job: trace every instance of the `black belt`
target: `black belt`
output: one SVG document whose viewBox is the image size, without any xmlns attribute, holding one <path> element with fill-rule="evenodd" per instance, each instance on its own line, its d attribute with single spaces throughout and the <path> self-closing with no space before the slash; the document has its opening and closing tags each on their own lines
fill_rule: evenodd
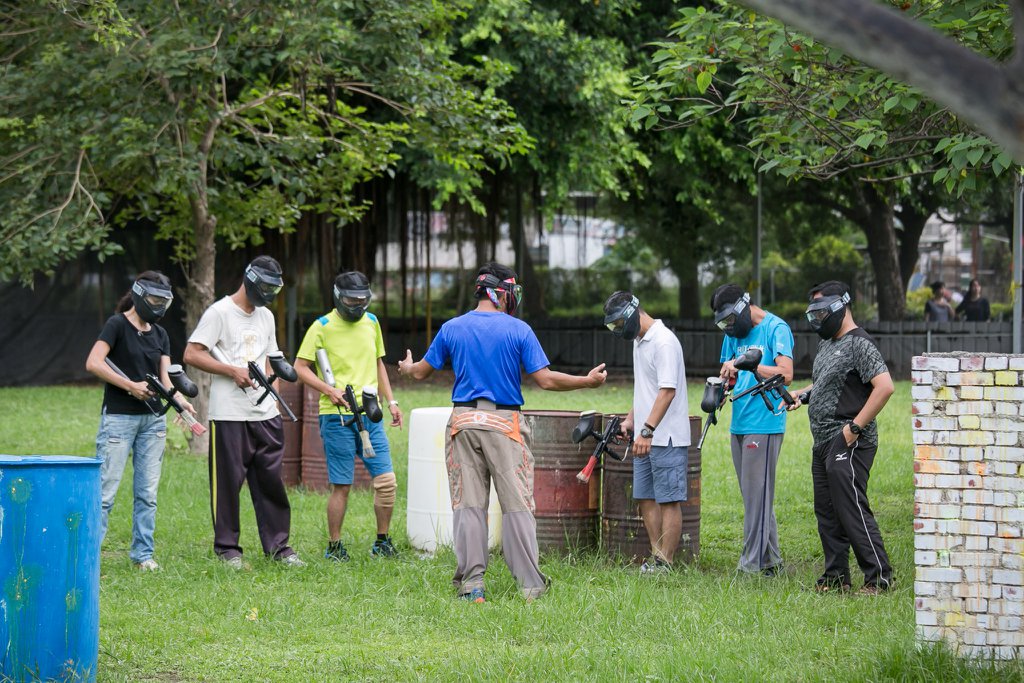
<svg viewBox="0 0 1024 683">
<path fill-rule="evenodd" d="M 512 404 L 495 404 L 495 409 L 500 410 L 504 410 L 517 411 L 521 410 L 521 406 Z M 455 402 L 452 404 L 456 407 L 462 407 L 477 408 L 477 400 L 471 400 L 473 401 Z"/>
</svg>

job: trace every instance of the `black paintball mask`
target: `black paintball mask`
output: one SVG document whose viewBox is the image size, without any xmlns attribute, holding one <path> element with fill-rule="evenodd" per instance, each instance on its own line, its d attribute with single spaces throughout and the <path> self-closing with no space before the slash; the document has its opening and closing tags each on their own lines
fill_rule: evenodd
<svg viewBox="0 0 1024 683">
<path fill-rule="evenodd" d="M 253 306 L 262 307 L 270 305 L 283 287 L 283 281 L 282 274 L 250 263 L 246 269 L 244 276 L 244 284 L 247 297 Z"/>
<path fill-rule="evenodd" d="M 846 309 L 851 300 L 850 294 L 846 292 L 841 295 L 833 295 L 812 299 L 806 310 L 806 317 L 812 329 L 823 339 L 832 339 L 841 327 L 845 314 Z"/>
<path fill-rule="evenodd" d="M 715 312 L 714 321 L 717 327 L 727 335 L 739 339 L 745 338 L 750 332 L 753 326 L 751 314 L 749 293 L 744 293 L 740 298 L 733 302 L 726 303 Z"/>
<path fill-rule="evenodd" d="M 615 336 L 620 337 L 627 341 L 634 341 L 640 329 L 640 303 L 637 297 L 633 296 L 630 300 L 625 302 L 615 309 L 607 313 L 604 320 L 604 324 Z"/>
<path fill-rule="evenodd" d="M 349 322 L 357 322 L 362 318 L 368 308 L 369 303 L 372 297 L 368 279 L 362 273 L 354 272 L 344 273 L 336 280 L 333 289 L 333 293 L 336 310 L 343 319 Z"/>
<path fill-rule="evenodd" d="M 131 298 L 136 312 L 141 320 L 151 324 L 156 322 L 165 315 L 173 299 L 173 294 L 170 287 L 150 280 L 136 280 L 133 284 L 131 290 Z"/>
<path fill-rule="evenodd" d="M 505 280 L 501 280 L 495 275 L 488 273 L 477 276 L 476 284 L 477 292 L 484 291 L 490 300 L 499 310 L 504 308 L 506 313 L 513 316 L 521 303 L 523 296 L 523 289 L 521 285 L 516 283 L 515 278 L 509 278 Z M 499 290 L 504 292 L 505 305 L 501 304 L 501 299 L 498 295 Z"/>
</svg>

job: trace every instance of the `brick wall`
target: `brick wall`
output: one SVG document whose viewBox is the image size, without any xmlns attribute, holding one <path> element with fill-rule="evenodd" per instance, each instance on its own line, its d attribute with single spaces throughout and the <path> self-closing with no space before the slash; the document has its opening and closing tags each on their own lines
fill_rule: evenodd
<svg viewBox="0 0 1024 683">
<path fill-rule="evenodd" d="M 961 654 L 1014 658 L 1024 654 L 1024 538 L 1024 387 L 1021 380 L 1024 356 L 955 353 L 918 356 L 912 359 L 912 378 L 915 491 L 915 604 L 918 641 L 945 641 Z"/>
</svg>

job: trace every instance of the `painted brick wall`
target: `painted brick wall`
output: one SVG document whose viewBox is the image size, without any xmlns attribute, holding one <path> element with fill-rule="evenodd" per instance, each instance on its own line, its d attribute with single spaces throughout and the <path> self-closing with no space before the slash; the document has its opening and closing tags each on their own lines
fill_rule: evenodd
<svg viewBox="0 0 1024 683">
<path fill-rule="evenodd" d="M 1024 654 L 1024 454 L 1024 356 L 966 353 L 914 356 L 912 363 L 912 397 L 915 487 L 915 602 L 918 641 L 945 641 L 960 653 L 1011 658 Z"/>
</svg>

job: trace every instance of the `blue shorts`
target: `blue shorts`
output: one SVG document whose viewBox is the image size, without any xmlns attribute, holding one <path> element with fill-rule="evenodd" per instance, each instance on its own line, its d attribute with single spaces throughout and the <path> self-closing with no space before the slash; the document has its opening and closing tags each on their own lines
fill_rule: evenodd
<svg viewBox="0 0 1024 683">
<path fill-rule="evenodd" d="M 633 458 L 633 499 L 652 499 L 659 503 L 669 503 L 687 500 L 687 482 L 688 448 L 684 446 L 652 446 L 649 455 L 643 458 Z"/>
<path fill-rule="evenodd" d="M 324 447 L 330 484 L 351 485 L 354 477 L 355 456 L 359 455 L 372 478 L 394 471 L 390 455 L 389 443 L 384 430 L 383 421 L 375 423 L 363 418 L 376 456 L 368 459 L 363 453 L 362 441 L 354 423 L 343 427 L 340 415 L 319 415 L 320 432 Z"/>
</svg>

